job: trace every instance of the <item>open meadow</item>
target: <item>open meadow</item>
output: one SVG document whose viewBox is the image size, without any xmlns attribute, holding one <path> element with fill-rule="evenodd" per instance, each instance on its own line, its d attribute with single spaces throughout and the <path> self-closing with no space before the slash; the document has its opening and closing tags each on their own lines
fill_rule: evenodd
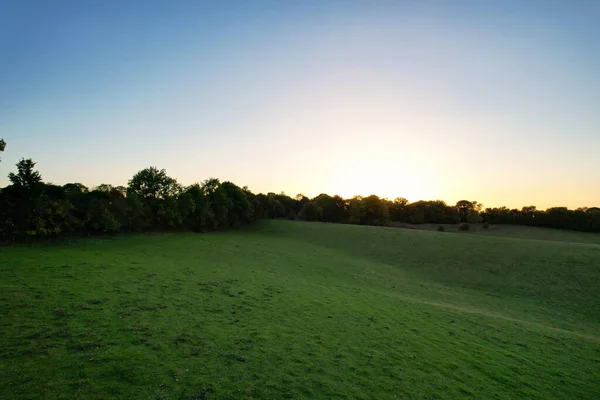
<svg viewBox="0 0 600 400">
<path fill-rule="evenodd" d="M 535 229 L 461 233 L 287 221 L 262 221 L 244 230 L 203 234 L 149 234 L 0 248 L 0 398 L 13 399 L 53 398 L 72 399 L 126 398 L 131 399 L 291 398 L 422 399 L 600 399 L 600 235 L 543 231 L 538 241 Z"/>
</svg>

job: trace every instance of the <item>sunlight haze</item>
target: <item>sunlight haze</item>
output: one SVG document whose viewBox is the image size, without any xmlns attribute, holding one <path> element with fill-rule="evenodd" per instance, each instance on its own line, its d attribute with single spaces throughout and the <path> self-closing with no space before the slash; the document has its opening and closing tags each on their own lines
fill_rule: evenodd
<svg viewBox="0 0 600 400">
<path fill-rule="evenodd" d="M 163 168 L 184 185 L 214 177 L 250 187 L 253 192 L 317 195 L 404 197 L 411 201 L 437 199 L 453 203 L 461 199 L 476 200 L 488 206 L 600 206 L 600 1 L 513 1 L 497 2 L 463 1 L 290 1 L 222 2 L 21 1 L 0 3 L 0 136 L 8 142 L 0 164 L 0 186 L 20 158 L 33 158 L 46 182 L 125 185 L 135 172 L 151 165 Z"/>
</svg>

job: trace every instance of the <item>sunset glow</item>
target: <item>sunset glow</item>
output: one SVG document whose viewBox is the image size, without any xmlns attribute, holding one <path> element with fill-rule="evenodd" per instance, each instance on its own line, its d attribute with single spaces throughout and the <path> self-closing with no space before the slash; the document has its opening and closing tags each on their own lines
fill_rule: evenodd
<svg viewBox="0 0 600 400">
<path fill-rule="evenodd" d="M 464 198 L 495 206 L 593 206 L 600 202 L 600 74 L 600 29 L 597 24 L 598 2 L 581 2 L 573 13 L 574 3 L 544 2 L 542 8 L 521 3 L 447 2 L 265 2 L 227 6 L 216 3 L 157 3 L 142 10 L 113 1 L 90 7 L 74 2 L 68 7 L 0 6 L 0 26 L 15 28 L 16 16 L 28 16 L 19 42 L 4 43 L 0 93 L 0 135 L 9 143 L 0 166 L 0 185 L 7 184 L 6 176 L 21 157 L 33 157 L 46 181 L 64 184 L 75 180 L 91 187 L 106 182 L 123 185 L 137 171 L 152 164 L 165 169 L 185 185 L 214 176 L 248 186 L 254 191 L 314 195 L 324 192 L 348 197 L 373 194 L 388 198 L 441 199 L 451 203 Z"/>
</svg>

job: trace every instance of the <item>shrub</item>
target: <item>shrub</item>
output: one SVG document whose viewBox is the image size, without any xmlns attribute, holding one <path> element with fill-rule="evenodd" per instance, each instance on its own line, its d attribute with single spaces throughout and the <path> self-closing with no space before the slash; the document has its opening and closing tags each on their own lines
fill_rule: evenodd
<svg viewBox="0 0 600 400">
<path fill-rule="evenodd" d="M 489 228 L 489 224 L 486 222 L 485 221 L 482 225 L 483 230 L 484 229 L 488 229 Z"/>
<path fill-rule="evenodd" d="M 466 231 L 470 230 L 470 225 L 467 223 L 462 223 L 459 227 L 458 229 L 461 231 Z"/>
<path fill-rule="evenodd" d="M 445 227 L 443 226 L 438 226 L 437 231 L 441 232 L 445 232 Z"/>
</svg>

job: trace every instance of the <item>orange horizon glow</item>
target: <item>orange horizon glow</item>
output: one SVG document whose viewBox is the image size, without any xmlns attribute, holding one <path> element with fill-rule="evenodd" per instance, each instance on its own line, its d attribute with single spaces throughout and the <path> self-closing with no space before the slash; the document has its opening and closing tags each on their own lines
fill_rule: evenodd
<svg viewBox="0 0 600 400">
<path fill-rule="evenodd" d="M 73 14 L 53 11 L 43 17 L 47 28 L 26 35 L 1 79 L 0 136 L 8 142 L 0 164 L 0 187 L 8 183 L 6 177 L 21 157 L 33 159 L 46 182 L 125 185 L 136 172 L 148 166 L 160 167 L 184 185 L 214 177 L 261 192 L 315 195 L 326 193 L 349 197 L 374 194 L 387 198 L 404 197 L 411 201 L 440 199 L 452 204 L 461 199 L 476 200 L 487 206 L 587 207 L 600 206 L 600 112 L 600 55 L 593 52 L 600 33 L 594 13 L 582 13 L 574 20 L 567 4 L 561 12 L 513 5 L 522 13 L 504 12 L 505 5 L 493 3 L 449 6 L 442 2 L 391 2 L 375 7 L 363 1 L 342 6 L 323 2 L 276 2 L 265 12 L 249 7 L 238 15 L 218 5 L 207 14 L 202 2 L 170 5 L 160 12 L 149 7 L 130 16 L 133 23 L 114 31 L 114 18 L 123 10 L 108 5 L 103 15 L 90 14 L 82 3 Z"/>
</svg>

